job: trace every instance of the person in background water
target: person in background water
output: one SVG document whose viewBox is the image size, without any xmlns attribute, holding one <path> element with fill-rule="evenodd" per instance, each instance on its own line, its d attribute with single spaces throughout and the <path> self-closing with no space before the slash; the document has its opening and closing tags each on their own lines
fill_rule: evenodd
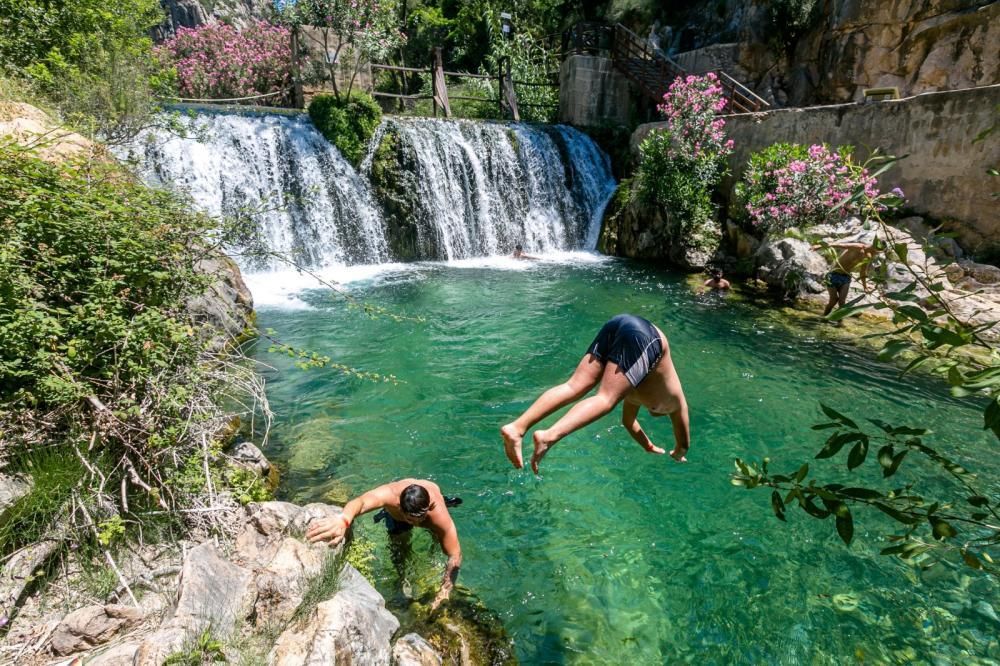
<svg viewBox="0 0 1000 666">
<path fill-rule="evenodd" d="M 704 287 L 717 291 L 730 289 L 731 285 L 728 280 L 724 279 L 722 270 L 717 268 L 710 271 L 711 278 L 704 282 Z"/>
<path fill-rule="evenodd" d="M 664 450 L 654 444 L 637 420 L 639 407 L 645 407 L 652 417 L 670 416 L 675 444 L 670 454 L 677 462 L 685 462 L 690 443 L 688 407 L 680 382 L 672 362 L 667 338 L 655 325 L 640 317 L 624 314 L 613 318 L 602 327 L 568 381 L 547 390 L 518 418 L 500 428 L 507 457 L 516 469 L 523 468 L 522 439 L 528 430 L 555 411 L 571 403 L 577 403 L 550 428 L 533 432 L 534 452 L 531 459 L 531 468 L 537 475 L 539 462 L 559 440 L 609 413 L 622 402 L 622 423 L 632 438 L 649 453 L 664 454 Z M 585 399 L 579 400 L 598 385 L 598 393 Z"/>
<path fill-rule="evenodd" d="M 376 521 L 383 520 L 393 541 L 408 541 L 410 531 L 416 526 L 426 528 L 435 536 L 448 559 L 440 589 L 431 606 L 432 611 L 448 598 L 457 579 L 462 561 L 461 549 L 456 528 L 447 507 L 459 505 L 462 501 L 457 498 L 444 498 L 437 484 L 430 481 L 410 478 L 388 483 L 368 491 L 347 503 L 340 515 L 334 518 L 315 521 L 310 526 L 306 535 L 310 542 L 327 541 L 332 548 L 340 543 L 356 517 L 377 509 L 383 510 L 375 517 Z"/>
<path fill-rule="evenodd" d="M 516 244 L 512 257 L 516 259 L 523 260 L 537 260 L 540 258 L 533 256 L 529 255 L 523 252 L 523 248 L 521 244 Z"/>
<path fill-rule="evenodd" d="M 828 291 L 829 299 L 823 313 L 824 317 L 830 314 L 835 307 L 843 307 L 846 302 L 852 279 L 852 272 L 858 268 L 863 289 L 867 290 L 867 268 L 872 259 L 877 255 L 878 251 L 872 243 L 858 242 L 834 242 L 814 245 L 810 249 L 817 250 L 828 248 L 841 251 L 827 257 L 828 261 L 832 260 L 832 268 L 826 275 L 824 281 Z"/>
</svg>

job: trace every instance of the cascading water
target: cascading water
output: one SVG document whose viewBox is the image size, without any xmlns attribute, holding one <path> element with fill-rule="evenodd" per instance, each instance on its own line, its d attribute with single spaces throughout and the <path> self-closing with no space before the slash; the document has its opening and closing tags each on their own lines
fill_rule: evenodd
<svg viewBox="0 0 1000 666">
<path fill-rule="evenodd" d="M 198 206 L 213 216 L 253 216 L 259 235 L 272 251 L 311 268 L 333 264 L 377 263 L 389 260 L 382 217 L 366 182 L 305 117 L 270 114 L 245 115 L 213 112 L 180 118 L 184 133 L 169 133 L 161 130 L 145 132 L 127 150 L 127 156 L 137 159 L 146 181 L 168 185 L 188 192 Z M 263 266 L 251 261 L 241 261 L 245 268 L 257 269 L 281 265 L 272 261 Z"/>
<path fill-rule="evenodd" d="M 181 119 L 185 134 L 149 130 L 122 152 L 137 161 L 146 180 L 186 191 L 200 208 L 213 215 L 245 216 L 251 210 L 260 237 L 276 252 L 309 267 L 379 263 L 397 259 L 458 259 L 509 253 L 517 242 L 531 252 L 594 248 L 603 210 L 615 187 L 608 159 L 587 136 L 569 127 L 461 121 L 388 118 L 376 133 L 360 174 L 314 128 L 305 116 L 206 112 Z M 404 215 L 391 209 L 392 192 L 368 182 L 379 159 L 379 145 L 392 135 L 391 155 L 405 155 L 392 186 L 412 202 Z M 278 267 L 279 261 L 262 264 L 245 259 L 240 262 L 250 270 Z M 414 238 L 401 242 L 400 233 L 409 233 Z"/>
<path fill-rule="evenodd" d="M 595 246 L 602 213 L 615 187 L 608 159 L 587 136 L 570 127 L 419 119 L 390 119 L 384 123 L 380 134 L 398 136 L 396 150 L 411 152 L 408 164 L 416 173 L 404 186 L 414 184 L 417 190 L 415 217 L 415 257 L 455 259 L 509 252 L 519 242 L 530 251 L 589 249 Z"/>
</svg>

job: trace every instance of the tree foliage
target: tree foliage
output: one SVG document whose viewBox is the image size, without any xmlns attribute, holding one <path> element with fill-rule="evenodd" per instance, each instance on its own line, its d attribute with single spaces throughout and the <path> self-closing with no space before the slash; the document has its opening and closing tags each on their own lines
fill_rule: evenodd
<svg viewBox="0 0 1000 666">
<path fill-rule="evenodd" d="M 53 102 L 70 123 L 83 130 L 113 141 L 127 138 L 149 123 L 152 112 L 156 110 L 155 95 L 171 90 L 173 73 L 154 57 L 149 30 L 163 21 L 163 13 L 157 0 L 90 0 L 52 2 L 48 0 L 0 0 L 0 73 L 15 78 Z"/>
</svg>

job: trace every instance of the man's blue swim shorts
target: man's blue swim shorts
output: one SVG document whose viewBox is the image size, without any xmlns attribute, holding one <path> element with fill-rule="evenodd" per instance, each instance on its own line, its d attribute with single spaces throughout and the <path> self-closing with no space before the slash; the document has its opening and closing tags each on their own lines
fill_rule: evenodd
<svg viewBox="0 0 1000 666">
<path fill-rule="evenodd" d="M 588 349 L 588 353 L 592 354 L 602 361 L 612 361 L 619 366 L 632 386 L 636 388 L 656 365 L 662 356 L 664 351 L 659 333 L 653 324 L 643 318 L 631 315 L 623 314 L 611 319 L 603 326 Z"/>
</svg>

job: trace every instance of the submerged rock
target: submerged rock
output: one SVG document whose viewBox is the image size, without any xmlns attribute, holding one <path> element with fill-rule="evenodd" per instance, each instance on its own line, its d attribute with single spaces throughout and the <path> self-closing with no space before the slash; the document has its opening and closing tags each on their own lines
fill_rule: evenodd
<svg viewBox="0 0 1000 666">
<path fill-rule="evenodd" d="M 439 666 L 443 663 L 441 657 L 432 646 L 418 634 L 410 633 L 397 640 L 393 647 L 392 656 L 394 666 Z"/>
</svg>

